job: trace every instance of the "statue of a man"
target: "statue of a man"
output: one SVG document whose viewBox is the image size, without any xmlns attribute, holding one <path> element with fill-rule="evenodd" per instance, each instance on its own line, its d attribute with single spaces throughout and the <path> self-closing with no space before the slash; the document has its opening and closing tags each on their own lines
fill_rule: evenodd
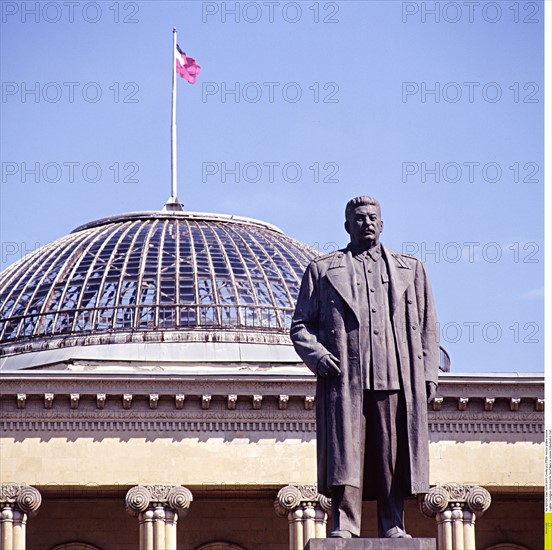
<svg viewBox="0 0 552 550">
<path fill-rule="evenodd" d="M 379 537 L 411 537 L 404 530 L 404 497 L 429 491 L 429 443 L 426 405 L 434 399 L 438 380 L 439 343 L 435 310 L 429 282 L 422 261 L 388 249 L 381 244 L 379 238 L 383 228 L 379 202 L 364 195 L 348 202 L 345 213 L 345 228 L 350 236 L 350 243 L 346 248 L 316 259 L 308 266 L 303 279 L 291 328 L 291 336 L 297 353 L 317 377 L 317 399 L 316 403 L 318 478 L 319 491 L 332 498 L 332 527 L 330 537 L 351 538 L 360 536 L 362 500 L 377 500 Z"/>
</svg>

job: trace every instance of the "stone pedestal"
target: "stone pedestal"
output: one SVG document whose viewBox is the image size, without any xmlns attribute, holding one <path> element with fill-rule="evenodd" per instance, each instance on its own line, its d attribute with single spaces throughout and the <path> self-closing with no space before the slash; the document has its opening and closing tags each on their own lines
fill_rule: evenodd
<svg viewBox="0 0 552 550">
<path fill-rule="evenodd" d="M 26 528 L 27 518 L 36 514 L 41 503 L 41 496 L 39 492 L 36 488 L 24 485 L 6 484 L 0 486 L 0 550 L 25 550 L 26 546 Z"/>
<path fill-rule="evenodd" d="M 184 486 L 160 485 L 148 485 L 133 487 L 127 492 L 126 499 L 127 512 L 134 516 L 138 516 L 139 524 L 139 550 L 177 550 L 177 522 L 179 515 L 183 517 L 187 512 L 192 501 L 192 493 Z"/>
<path fill-rule="evenodd" d="M 438 550 L 476 550 L 475 535 L 475 520 L 487 510 L 491 503 L 490 493 L 482 487 L 475 485 L 450 483 L 432 488 L 421 503 L 421 510 L 425 515 L 436 518 L 438 529 Z"/>
<path fill-rule="evenodd" d="M 274 503 L 275 512 L 281 516 L 287 516 L 289 527 L 289 550 L 303 550 L 308 541 L 315 538 L 324 539 L 326 535 L 327 514 L 331 509 L 331 500 L 318 493 L 315 485 L 287 485 L 280 490 Z"/>
<path fill-rule="evenodd" d="M 369 539 L 360 539 L 311 539 L 305 547 L 305 550 L 436 550 L 436 540 L 432 538 L 394 539 L 377 538 Z"/>
</svg>

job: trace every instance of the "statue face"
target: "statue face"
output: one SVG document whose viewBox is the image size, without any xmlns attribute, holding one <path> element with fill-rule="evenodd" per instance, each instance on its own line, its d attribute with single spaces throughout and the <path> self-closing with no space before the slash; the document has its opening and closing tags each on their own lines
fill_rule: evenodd
<svg viewBox="0 0 552 550">
<path fill-rule="evenodd" d="M 354 209 L 350 216 L 345 223 L 345 228 L 351 238 L 351 242 L 354 247 L 367 248 L 371 248 L 379 243 L 379 237 L 383 229 L 383 223 L 380 212 L 378 207 L 374 205 L 361 205 Z"/>
</svg>

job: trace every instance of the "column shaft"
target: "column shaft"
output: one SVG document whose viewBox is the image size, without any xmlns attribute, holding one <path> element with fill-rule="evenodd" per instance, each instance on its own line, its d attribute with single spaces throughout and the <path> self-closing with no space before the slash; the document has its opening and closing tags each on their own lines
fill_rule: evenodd
<svg viewBox="0 0 552 550">
<path fill-rule="evenodd" d="M 326 526 L 327 516 L 326 512 L 322 509 L 316 506 L 315 511 L 315 538 L 326 538 Z"/>
<path fill-rule="evenodd" d="M 437 550 L 445 550 L 442 544 L 442 542 L 444 539 L 444 530 L 443 521 L 440 513 L 436 515 L 437 529 Z"/>
<path fill-rule="evenodd" d="M 149 509 L 144 512 L 140 514 L 140 550 L 154 550 L 153 518 L 153 509 Z"/>
<path fill-rule="evenodd" d="M 13 550 L 13 511 L 11 507 L 8 506 L 3 509 L 1 514 L 2 530 L 2 539 L 1 541 L 2 545 L 1 550 Z"/>
<path fill-rule="evenodd" d="M 177 526 L 178 514 L 171 510 L 166 510 L 165 515 L 165 550 L 177 550 Z"/>
<path fill-rule="evenodd" d="M 316 534 L 315 527 L 315 511 L 314 506 L 309 502 L 303 509 L 303 542 L 305 546 L 311 538 L 315 538 Z"/>
<path fill-rule="evenodd" d="M 440 529 L 438 544 L 439 550 L 453 550 L 453 538 L 452 534 L 451 511 L 446 509 L 443 513 L 438 514 L 440 521 L 439 525 Z"/>
<path fill-rule="evenodd" d="M 463 511 L 459 508 L 454 508 L 452 511 L 452 520 L 453 542 L 453 550 L 464 550 L 463 522 Z"/>
<path fill-rule="evenodd" d="M 465 550 L 476 550 L 475 533 L 475 514 L 469 510 L 463 510 L 464 519 L 463 517 L 464 526 L 464 546 Z"/>
<path fill-rule="evenodd" d="M 141 513 L 139 515 L 139 550 L 144 550 L 145 544 L 145 525 L 143 515 L 145 514 Z"/>
<path fill-rule="evenodd" d="M 161 506 L 157 506 L 154 512 L 154 550 L 165 550 L 165 509 Z"/>
<path fill-rule="evenodd" d="M 13 550 L 25 550 L 26 546 L 25 528 L 26 526 L 26 514 L 22 512 L 16 508 L 13 512 Z"/>
<path fill-rule="evenodd" d="M 303 525 L 302 521 L 303 517 L 303 512 L 302 508 L 298 508 L 289 513 L 290 527 L 290 550 L 296 550 L 304 548 L 303 539 L 304 541 L 303 532 Z"/>
</svg>

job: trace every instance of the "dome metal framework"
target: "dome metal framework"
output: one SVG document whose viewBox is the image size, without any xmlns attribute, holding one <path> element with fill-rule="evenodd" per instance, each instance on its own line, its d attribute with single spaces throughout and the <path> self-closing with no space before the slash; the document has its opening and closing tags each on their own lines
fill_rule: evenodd
<svg viewBox="0 0 552 550">
<path fill-rule="evenodd" d="M 242 331 L 258 333 L 275 333 L 287 335 L 302 275 L 307 264 L 317 253 L 315 249 L 292 239 L 272 225 L 241 217 L 183 212 L 162 212 L 135 213 L 107 218 L 90 223 L 24 257 L 0 274 L 0 342 L 2 346 L 60 337 L 121 333 L 208 330 Z"/>
</svg>

